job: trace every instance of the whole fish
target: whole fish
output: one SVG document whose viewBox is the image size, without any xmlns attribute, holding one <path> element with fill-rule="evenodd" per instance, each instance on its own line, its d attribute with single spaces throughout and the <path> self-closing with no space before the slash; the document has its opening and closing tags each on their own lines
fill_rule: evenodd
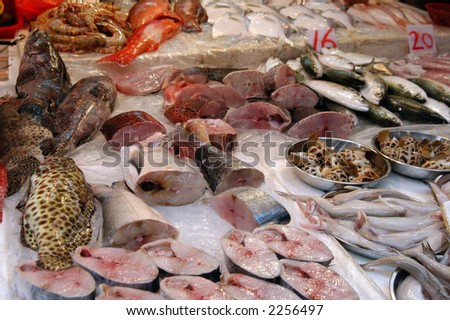
<svg viewBox="0 0 450 320">
<path fill-rule="evenodd" d="M 429 297 L 434 300 L 446 300 L 450 299 L 450 295 L 447 293 L 446 289 L 439 279 L 435 276 L 429 271 L 421 264 L 413 259 L 408 257 L 404 255 L 393 255 L 395 256 L 384 257 L 370 262 L 363 265 L 364 269 L 370 270 L 374 267 L 381 265 L 392 265 L 400 268 L 406 271 L 414 277 L 422 286 L 424 290 Z"/>
<path fill-rule="evenodd" d="M 424 106 L 440 115 L 448 122 L 446 123 L 450 123 L 450 106 L 444 103 L 429 97 L 428 97 L 426 102 L 423 104 Z"/>
<path fill-rule="evenodd" d="M 386 196 L 393 197 L 401 199 L 416 200 L 407 194 L 397 190 L 393 189 L 383 188 L 369 189 L 363 188 L 359 188 L 361 189 L 351 190 L 347 192 L 338 193 L 327 199 L 334 204 L 337 205 L 353 200 L 365 200 L 369 201 L 377 199 L 381 196 Z"/>
<path fill-rule="evenodd" d="M 324 71 L 322 65 L 319 60 L 315 53 L 308 47 L 310 46 L 306 46 L 307 50 L 304 54 L 300 56 L 300 62 L 303 68 L 307 73 L 316 78 L 321 78 L 323 74 Z"/>
<path fill-rule="evenodd" d="M 29 195 L 23 208 L 22 229 L 22 239 L 25 245 L 38 252 L 38 267 L 56 271 L 68 268 L 73 265 L 71 255 L 78 246 L 88 244 L 92 237 L 91 218 L 95 210 L 93 193 L 86 182 L 82 171 L 77 167 L 72 159 L 52 156 L 47 158 L 36 170 L 31 179 Z"/>
<path fill-rule="evenodd" d="M 201 32 L 202 30 L 200 24 L 208 21 L 208 16 L 206 11 L 199 0 L 179 0 L 175 2 L 174 8 L 174 12 L 181 18 L 182 24 L 182 30 L 185 32 Z"/>
<path fill-rule="evenodd" d="M 292 290 L 304 299 L 313 300 L 359 300 L 358 294 L 344 278 L 336 272 L 329 268 L 315 262 L 304 262 L 285 259 L 280 260 L 281 272 L 280 276 L 282 284 Z"/>
<path fill-rule="evenodd" d="M 117 93 L 114 82 L 108 76 L 94 76 L 81 79 L 71 89 L 56 112 L 51 117 L 51 125 L 49 125 L 55 135 L 55 139 L 48 141 L 44 141 L 41 145 L 44 154 L 51 154 L 61 156 L 65 156 L 75 149 L 79 144 L 91 138 L 100 129 L 103 124 L 109 117 L 113 109 Z"/>
<path fill-rule="evenodd" d="M 292 226 L 276 224 L 270 224 L 253 230 L 253 234 L 265 242 L 270 249 L 283 258 L 304 261 L 317 262 L 327 266 L 334 258 L 332 253 L 328 247 L 325 244 L 309 233 L 298 228 Z"/>
<path fill-rule="evenodd" d="M 428 215 L 396 217 L 374 217 L 376 216 L 367 217 L 369 224 L 378 229 L 382 229 L 386 230 L 390 232 L 399 232 L 411 230 L 417 230 L 422 229 L 430 225 L 441 221 L 443 219 L 439 214 L 433 213 L 428 214 Z"/>
<path fill-rule="evenodd" d="M 202 276 L 213 281 L 218 281 L 220 276 L 219 269 L 219 261 L 213 256 L 204 251 L 177 240 L 171 239 L 160 239 L 144 245 L 139 249 L 148 255 L 152 261 L 164 274 L 160 274 L 160 278 L 170 275 L 181 275 Z"/>
<path fill-rule="evenodd" d="M 240 300 L 296 300 L 300 299 L 298 296 L 288 289 L 278 284 L 272 283 L 243 274 L 237 273 L 225 275 L 221 282 L 221 286 L 233 299 Z"/>
<path fill-rule="evenodd" d="M 341 113 L 351 117 L 353 125 L 353 127 L 357 125 L 359 120 L 358 117 L 355 112 L 348 108 L 328 99 L 324 98 L 322 101 L 321 107 L 328 111 L 332 111 Z"/>
<path fill-rule="evenodd" d="M 356 70 L 355 69 L 355 65 L 350 61 L 342 57 L 335 54 L 320 54 L 319 56 L 318 54 L 318 59 L 321 63 L 323 65 L 327 67 L 338 69 L 342 69 L 352 71 Z"/>
<path fill-rule="evenodd" d="M 382 106 L 376 105 L 370 102 L 368 102 L 369 107 L 369 111 L 363 114 L 371 121 L 383 127 L 401 126 L 402 122 L 400 118 L 388 109 Z"/>
<path fill-rule="evenodd" d="M 415 100 L 419 102 L 426 102 L 427 98 L 427 94 L 421 87 L 410 81 L 404 78 L 397 76 L 385 76 L 381 75 L 382 79 L 387 83 L 388 89 L 389 94 L 403 96 L 403 97 Z"/>
<path fill-rule="evenodd" d="M 378 58 L 366 54 L 354 52 L 345 52 L 338 49 L 332 48 L 322 48 L 323 53 L 328 54 L 328 53 L 337 55 L 342 57 L 350 61 L 356 66 L 363 66 L 368 65 L 374 62 L 384 62 L 385 60 L 386 59 Z"/>
<path fill-rule="evenodd" d="M 320 95 L 321 95 L 328 99 L 341 104 L 351 109 L 358 111 L 367 112 L 369 108 L 367 101 L 363 99 L 359 92 L 354 89 L 343 86 L 329 81 L 321 80 L 307 80 L 302 82 L 302 83 Z"/>
<path fill-rule="evenodd" d="M 101 201 L 102 205 L 103 221 L 103 228 L 102 237 L 104 246 L 120 247 L 131 250 L 138 250 L 143 244 L 163 238 L 176 238 L 179 232 L 171 225 L 167 221 L 159 212 L 149 206 L 141 199 L 127 189 L 123 182 L 116 182 L 112 187 L 101 185 L 92 184 L 92 189 L 97 199 Z"/>
<path fill-rule="evenodd" d="M 431 79 L 421 78 L 409 78 L 408 80 L 414 83 L 422 88 L 426 93 L 430 97 L 443 102 L 448 106 L 450 106 L 450 87 L 444 84 L 437 81 Z"/>
<path fill-rule="evenodd" d="M 122 286 L 139 289 L 151 290 L 156 288 L 158 273 L 158 269 L 147 255 L 139 251 L 132 251 L 121 248 L 83 246 L 78 247 L 75 251 L 73 257 L 74 261 L 80 266 L 92 274 L 98 282 L 113 286 Z"/>
<path fill-rule="evenodd" d="M 362 87 L 367 83 L 364 77 L 353 71 L 343 69 L 325 68 L 323 72 L 323 79 L 340 84 L 346 86 L 356 88 L 360 88 Z"/>
<path fill-rule="evenodd" d="M 129 65 L 136 57 L 143 53 L 156 51 L 163 42 L 173 37 L 181 26 L 181 20 L 175 13 L 168 11 L 164 11 L 157 16 L 152 20 L 140 26 L 130 35 L 124 48 L 116 53 L 106 56 L 98 60 L 97 63 L 116 63 L 123 66 Z"/>
<path fill-rule="evenodd" d="M 119 286 L 109 286 L 103 283 L 98 286 L 96 294 L 95 300 L 165 300 L 166 298 L 159 294 L 145 290 Z"/>
<path fill-rule="evenodd" d="M 170 10 L 170 2 L 167 0 L 140 0 L 131 7 L 128 14 L 127 21 L 130 25 L 133 30 L 153 20 L 157 16 L 161 13 Z"/>
<path fill-rule="evenodd" d="M 209 201 L 210 205 L 220 217 L 236 228 L 247 231 L 252 231 L 256 228 L 265 224 L 287 222 L 290 220 L 290 216 L 285 207 L 268 194 L 257 188 L 247 186 L 229 189 L 213 197 Z"/>
<path fill-rule="evenodd" d="M 167 277 L 160 281 L 160 289 L 163 295 L 172 300 L 232 300 L 231 296 L 227 294 L 219 284 L 205 278 L 198 276 L 170 276 L 172 277 Z"/>
<path fill-rule="evenodd" d="M 92 299 L 95 295 L 96 283 L 94 277 L 88 272 L 78 266 L 74 266 L 63 270 L 55 271 L 44 269 L 37 266 L 35 262 L 26 262 L 15 267 L 13 272 L 12 283 L 13 289 L 18 296 L 24 299 L 35 300 L 69 300 Z"/>
<path fill-rule="evenodd" d="M 220 241 L 222 249 L 224 253 L 228 268 L 231 273 L 235 272 L 242 273 L 262 279 L 269 280 L 278 277 L 280 273 L 280 267 L 278 259 L 275 253 L 269 249 L 265 243 L 254 235 L 248 232 L 236 229 L 232 229 L 221 237 Z"/>
<path fill-rule="evenodd" d="M 46 31 L 35 29 L 28 35 L 24 48 L 22 57 L 20 63 L 15 87 L 18 97 L 23 99 L 21 105 L 18 109 L 19 113 L 25 113 L 30 115 L 41 122 L 44 113 L 55 111 L 62 100 L 71 87 L 70 78 L 65 65 L 58 52 L 53 45 Z"/>
<path fill-rule="evenodd" d="M 410 250 L 405 253 L 406 255 L 413 258 L 419 262 L 424 266 L 434 275 L 442 281 L 446 286 L 450 286 L 450 266 L 445 265 L 441 263 L 434 258 L 429 257 L 426 253 L 415 250 Z"/>
<path fill-rule="evenodd" d="M 379 105 L 380 101 L 384 98 L 387 93 L 387 85 L 381 77 L 374 73 L 369 71 L 365 71 L 363 76 L 366 82 L 364 86 L 360 88 L 361 95 L 368 101 L 373 104 Z"/>
<path fill-rule="evenodd" d="M 401 118 L 409 120 L 416 121 L 420 123 L 429 123 L 444 124 L 448 121 L 439 114 L 422 104 L 421 104 L 415 100 L 396 95 L 387 94 L 385 101 L 381 104 L 386 108 L 392 112 L 399 113 Z"/>
<path fill-rule="evenodd" d="M 233 187 L 250 186 L 257 188 L 263 183 L 265 178 L 263 173 L 249 164 L 238 159 L 231 154 L 225 152 L 207 143 L 199 147 L 195 153 L 195 161 L 200 168 L 207 182 L 214 194 L 218 194 Z"/>
</svg>

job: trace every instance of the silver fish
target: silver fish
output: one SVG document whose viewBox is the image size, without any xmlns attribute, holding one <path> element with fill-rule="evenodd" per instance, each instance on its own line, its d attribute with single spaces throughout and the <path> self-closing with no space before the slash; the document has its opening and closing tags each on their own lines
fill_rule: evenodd
<svg viewBox="0 0 450 320">
<path fill-rule="evenodd" d="M 450 123 L 450 107 L 446 104 L 432 98 L 428 97 L 426 102 L 423 105 L 425 106 L 436 113 L 440 115 L 449 123 Z"/>
<path fill-rule="evenodd" d="M 403 206 L 407 211 L 407 216 L 420 215 L 427 214 L 435 212 L 440 209 L 437 204 L 428 202 L 422 202 L 411 200 L 402 199 L 387 197 L 378 197 L 380 198 L 372 203 L 384 203 L 390 206 L 390 204 Z"/>
<path fill-rule="evenodd" d="M 355 65 L 350 61 L 340 56 L 333 54 L 319 54 L 318 57 L 319 61 L 325 66 L 337 69 L 343 69 L 351 71 L 355 71 Z"/>
<path fill-rule="evenodd" d="M 383 229 L 392 232 L 399 232 L 411 230 L 416 230 L 421 229 L 437 222 L 441 221 L 441 216 L 435 213 L 431 213 L 427 215 L 414 216 L 394 217 L 376 217 L 372 216 L 367 218 L 370 224 L 371 225 L 379 229 Z"/>
<path fill-rule="evenodd" d="M 350 61 L 356 66 L 361 66 L 368 65 L 374 62 L 385 62 L 386 59 L 381 58 L 377 58 L 373 56 L 367 55 L 362 53 L 352 52 L 345 52 L 338 49 L 332 48 L 322 48 L 322 52 L 325 53 L 329 53 L 337 55 L 342 57 Z"/>
<path fill-rule="evenodd" d="M 408 80 L 414 83 L 422 88 L 426 92 L 428 97 L 444 102 L 448 106 L 450 106 L 450 87 L 444 84 L 434 80 L 425 78 L 410 78 Z"/>
<path fill-rule="evenodd" d="M 429 270 L 433 274 L 443 282 L 443 283 L 450 288 L 450 266 L 447 266 L 437 261 L 433 258 L 431 258 L 424 253 L 416 250 L 411 250 L 404 253 L 413 258 L 419 262 Z"/>
<path fill-rule="evenodd" d="M 360 90 L 363 97 L 368 101 L 376 105 L 379 105 L 380 101 L 384 98 L 387 92 L 387 85 L 381 77 L 376 74 L 369 71 L 366 71 L 363 75 L 366 83 Z"/>
<path fill-rule="evenodd" d="M 427 95 L 425 91 L 420 87 L 414 83 L 404 78 L 397 76 L 385 76 L 381 75 L 382 79 L 384 80 L 388 87 L 389 93 L 391 94 L 403 96 L 403 97 L 415 100 L 419 102 L 425 102 L 427 99 Z"/>
<path fill-rule="evenodd" d="M 353 200 L 364 200 L 368 201 L 377 199 L 381 196 L 387 196 L 399 198 L 401 199 L 416 200 L 410 196 L 397 190 L 393 189 L 384 189 L 380 188 L 374 189 L 361 188 L 347 192 L 342 192 L 332 196 L 333 197 L 327 199 L 334 204 L 337 205 Z"/>
</svg>

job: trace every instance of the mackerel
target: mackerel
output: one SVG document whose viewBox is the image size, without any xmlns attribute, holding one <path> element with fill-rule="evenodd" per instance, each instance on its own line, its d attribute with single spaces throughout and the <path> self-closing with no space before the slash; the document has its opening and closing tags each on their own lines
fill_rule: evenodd
<svg viewBox="0 0 450 320">
<path fill-rule="evenodd" d="M 369 102 L 369 111 L 365 114 L 370 121 L 375 123 L 383 127 L 401 126 L 402 122 L 400 118 L 388 109 L 382 106 L 376 105 Z"/>
<path fill-rule="evenodd" d="M 450 87 L 444 84 L 434 80 L 425 78 L 410 78 L 408 80 L 414 83 L 422 88 L 427 94 L 430 97 L 443 102 L 448 106 L 450 106 Z"/>
<path fill-rule="evenodd" d="M 381 75 L 382 78 L 386 83 L 388 87 L 388 93 L 401 96 L 411 99 L 415 100 L 419 102 L 425 102 L 427 99 L 427 95 L 425 91 L 421 87 L 410 81 L 404 78 L 397 76 L 385 76 Z"/>
<path fill-rule="evenodd" d="M 317 93 L 323 96 L 328 99 L 341 104 L 348 108 L 358 111 L 366 112 L 369 110 L 369 106 L 366 100 L 354 89 L 343 86 L 329 81 L 319 80 L 307 80 L 302 83 L 307 86 Z"/>
<path fill-rule="evenodd" d="M 306 54 L 305 54 L 300 57 L 300 61 L 303 68 L 306 72 L 316 78 L 321 78 L 323 74 L 323 68 L 320 62 L 313 51 L 307 46 L 307 50 Z"/>
<path fill-rule="evenodd" d="M 323 72 L 323 79 L 340 84 L 344 86 L 347 86 L 355 88 L 359 88 L 365 85 L 366 81 L 364 77 L 353 71 L 341 69 L 325 68 Z"/>
</svg>

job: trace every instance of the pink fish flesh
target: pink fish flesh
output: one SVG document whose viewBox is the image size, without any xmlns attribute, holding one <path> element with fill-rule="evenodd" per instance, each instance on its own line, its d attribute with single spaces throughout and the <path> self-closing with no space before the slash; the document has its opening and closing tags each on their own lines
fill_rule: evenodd
<svg viewBox="0 0 450 320">
<path fill-rule="evenodd" d="M 359 296 L 356 292 L 344 278 L 329 268 L 315 262 L 303 262 L 286 259 L 280 260 L 281 270 L 281 283 L 292 290 L 303 298 L 309 300 L 358 300 Z"/>
<path fill-rule="evenodd" d="M 100 284 L 97 289 L 98 293 L 94 300 L 164 300 L 165 298 L 160 294 L 144 290 L 118 286 L 109 286 L 105 284 Z"/>
<path fill-rule="evenodd" d="M 118 91 L 127 95 L 138 96 L 146 95 L 152 93 L 159 92 L 162 88 L 166 86 L 180 74 L 180 70 L 171 65 L 163 65 L 159 66 L 153 66 L 149 68 L 135 72 L 128 72 L 112 78 L 116 85 Z"/>
<path fill-rule="evenodd" d="M 275 105 L 267 102 L 251 102 L 244 106 L 230 111 L 226 118 L 226 122 L 235 128 L 248 129 L 260 129 L 282 131 L 290 125 L 292 120 L 290 114 L 286 111 Z"/>
<path fill-rule="evenodd" d="M 206 84 L 211 88 L 221 95 L 226 105 L 230 108 L 235 108 L 240 107 L 246 104 L 246 100 L 239 91 L 238 91 L 234 88 L 223 84 L 223 83 L 215 81 L 210 81 Z"/>
<path fill-rule="evenodd" d="M 160 289 L 164 295 L 173 300 L 231 300 L 232 298 L 222 289 L 220 285 L 202 277 L 196 276 L 173 276 L 164 278 L 160 283 Z"/>
<path fill-rule="evenodd" d="M 271 92 L 277 89 L 287 85 L 295 84 L 296 82 L 295 72 L 289 66 L 285 64 L 280 65 L 272 68 L 264 74 L 264 83 L 266 92 Z"/>
<path fill-rule="evenodd" d="M 329 136 L 335 138 L 340 138 L 345 139 L 349 137 L 353 128 L 353 122 L 350 116 L 338 112 L 330 111 L 325 112 L 321 112 L 310 116 L 296 123 L 286 132 L 288 136 L 298 139 L 306 139 L 313 133 L 319 132 L 321 136 Z"/>
<path fill-rule="evenodd" d="M 28 262 L 17 266 L 14 270 L 13 279 L 13 286 L 15 291 L 21 298 L 37 300 L 41 300 L 48 299 L 52 300 L 73 299 L 94 299 L 96 283 L 94 277 L 88 272 L 77 266 L 59 271 L 54 271 L 38 268 L 35 262 Z"/>
<path fill-rule="evenodd" d="M 250 70 L 241 70 L 239 71 L 234 71 L 226 75 L 223 80 L 224 84 L 232 87 L 238 91 L 245 99 L 254 98 L 266 98 L 264 80 L 264 74 L 258 71 Z"/>
<path fill-rule="evenodd" d="M 139 289 L 151 290 L 155 288 L 158 271 L 157 267 L 153 264 L 150 258 L 142 252 L 135 252 L 120 248 L 105 247 L 101 248 L 97 248 L 85 246 L 80 246 L 75 251 L 73 259 L 75 263 L 92 273 L 98 282 L 114 286 L 124 286 Z"/>
<path fill-rule="evenodd" d="M 286 258 L 303 261 L 317 262 L 326 265 L 330 263 L 333 258 L 333 254 L 325 244 L 307 232 L 295 227 L 284 225 L 267 225 L 254 230 L 252 231 L 259 239 L 263 240 L 270 249 L 280 256 Z"/>
<path fill-rule="evenodd" d="M 303 85 L 299 84 L 291 84 L 284 86 L 280 87 L 271 93 L 271 100 L 277 105 L 285 108 L 289 110 L 300 108 L 312 108 L 317 105 L 318 101 L 318 97 L 314 91 Z"/>
<path fill-rule="evenodd" d="M 249 276 L 242 274 L 237 273 L 227 276 L 222 283 L 222 287 L 233 299 L 240 300 L 296 300 L 301 299 L 295 294 L 286 288 L 279 285 Z"/>
<path fill-rule="evenodd" d="M 235 228 L 251 232 L 256 228 L 264 224 L 285 222 L 290 220 L 290 216 L 284 206 L 268 194 L 257 188 L 247 186 L 242 187 L 231 188 L 211 198 L 209 204 L 221 218 L 225 220 Z"/>
<path fill-rule="evenodd" d="M 237 144 L 237 136 L 238 132 L 231 126 L 227 123 L 221 119 L 192 119 L 187 121 L 184 125 L 185 129 L 191 132 L 195 132 L 195 127 L 190 129 L 188 125 L 193 124 L 197 121 L 201 121 L 202 125 L 204 125 L 207 133 L 208 134 L 208 138 L 212 145 L 222 150 L 227 152 L 231 152 Z"/>
<path fill-rule="evenodd" d="M 222 250 L 224 251 L 228 268 L 230 272 L 244 273 L 261 279 L 272 280 L 276 278 L 280 275 L 280 265 L 277 257 L 275 253 L 269 249 L 265 243 L 249 232 L 236 229 L 232 229 L 223 236 L 220 239 Z"/>
<path fill-rule="evenodd" d="M 203 276 L 213 280 L 218 280 L 219 272 L 218 273 L 219 264 L 218 260 L 213 256 L 201 250 L 180 241 L 169 239 L 164 239 L 145 244 L 140 249 L 147 254 L 155 265 L 169 275 L 186 275 Z"/>
</svg>

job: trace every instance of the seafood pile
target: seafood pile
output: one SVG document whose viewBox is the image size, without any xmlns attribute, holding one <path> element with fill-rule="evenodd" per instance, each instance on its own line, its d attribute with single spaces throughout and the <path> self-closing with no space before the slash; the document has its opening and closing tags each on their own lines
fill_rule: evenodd
<svg viewBox="0 0 450 320">
<path fill-rule="evenodd" d="M 386 172 L 381 172 L 379 166 L 376 166 L 367 155 L 367 150 L 360 148 L 345 148 L 338 150 L 329 147 L 324 140 L 320 140 L 318 136 L 311 136 L 302 152 L 291 152 L 288 156 L 294 164 L 304 171 L 321 178 L 342 182 L 360 182 L 378 180 Z"/>
<path fill-rule="evenodd" d="M 120 7 L 107 3 L 77 3 L 65 1 L 58 6 L 47 10 L 39 15 L 35 21 L 31 23 L 31 27 L 47 31 L 58 51 L 74 52 L 81 53 L 89 52 L 110 53 L 118 51 L 125 45 L 131 30 L 126 21 L 127 17 L 126 13 L 120 11 Z"/>
<path fill-rule="evenodd" d="M 390 137 L 389 132 L 385 130 L 383 130 L 378 133 L 377 137 L 381 152 L 391 158 L 407 164 L 409 165 L 432 169 L 442 170 L 446 170 L 450 169 L 450 144 L 448 140 L 440 141 L 441 140 L 429 141 L 428 139 L 418 140 L 410 136 L 398 137 Z"/>
</svg>

